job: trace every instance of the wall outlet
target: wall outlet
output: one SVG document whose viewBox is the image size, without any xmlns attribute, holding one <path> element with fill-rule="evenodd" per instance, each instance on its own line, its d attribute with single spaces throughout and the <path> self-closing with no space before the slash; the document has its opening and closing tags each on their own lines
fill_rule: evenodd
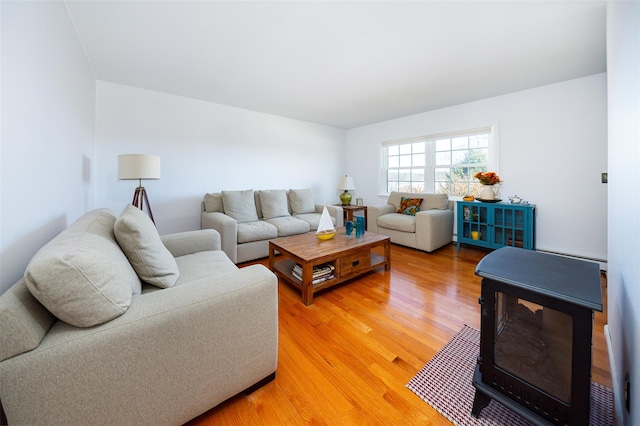
<svg viewBox="0 0 640 426">
<path fill-rule="evenodd" d="M 601 173 L 601 182 L 606 184 L 607 182 L 608 184 L 608 173 L 604 172 L 605 173 Z"/>
<path fill-rule="evenodd" d="M 625 406 L 628 413 L 630 413 L 631 390 L 630 377 L 629 373 L 628 372 L 625 376 L 624 381 L 624 396 Z"/>
</svg>

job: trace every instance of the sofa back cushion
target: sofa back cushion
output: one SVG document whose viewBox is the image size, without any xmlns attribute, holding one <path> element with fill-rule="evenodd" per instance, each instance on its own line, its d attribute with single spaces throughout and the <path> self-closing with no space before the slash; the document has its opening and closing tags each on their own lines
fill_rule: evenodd
<svg viewBox="0 0 640 426">
<path fill-rule="evenodd" d="M 163 288 L 173 287 L 179 276 L 178 266 L 175 259 L 164 245 L 153 222 L 143 211 L 129 204 L 124 209 L 121 215 L 115 222 L 114 226 L 115 236 L 122 250 L 142 281 Z"/>
<path fill-rule="evenodd" d="M 224 212 L 224 209 L 222 199 L 222 193 L 206 193 L 204 199 L 204 210 L 207 212 Z"/>
<path fill-rule="evenodd" d="M 104 209 L 89 212 L 38 251 L 28 264 L 25 274 L 26 285 L 35 298 L 59 319 L 78 327 L 88 327 L 106 322 L 124 313 L 131 304 L 133 290 L 140 287 L 140 280 L 115 240 L 112 229 L 116 219 L 112 212 Z"/>
<path fill-rule="evenodd" d="M 251 188 L 250 190 L 234 191 L 222 191 L 222 201 L 224 209 L 224 213 L 240 223 L 250 222 L 258 220 L 256 205 L 254 196 L 254 192 Z"/>
<path fill-rule="evenodd" d="M 420 206 L 420 211 L 436 209 L 444 210 L 448 208 L 448 194 L 420 194 L 404 192 L 391 192 L 388 199 L 387 203 L 393 205 L 397 211 L 400 207 L 402 197 L 411 198 L 422 198 L 423 200 Z"/>
<path fill-rule="evenodd" d="M 315 201 L 312 190 L 310 189 L 289 189 L 289 199 L 291 210 L 294 215 L 299 214 L 314 213 L 316 212 Z"/>
<path fill-rule="evenodd" d="M 266 220 L 274 218 L 290 216 L 287 197 L 285 190 L 259 190 L 260 207 L 262 212 L 262 218 Z"/>
</svg>

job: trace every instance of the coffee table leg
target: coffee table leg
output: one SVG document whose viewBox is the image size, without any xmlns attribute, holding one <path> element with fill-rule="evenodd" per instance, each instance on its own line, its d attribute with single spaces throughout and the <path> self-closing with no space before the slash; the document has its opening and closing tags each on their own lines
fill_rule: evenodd
<svg viewBox="0 0 640 426">
<path fill-rule="evenodd" d="M 313 289 L 312 282 L 313 268 L 311 263 L 304 263 L 302 266 L 302 278 L 301 297 L 303 304 L 308 305 L 306 306 L 313 304 Z"/>
<path fill-rule="evenodd" d="M 387 240 L 384 245 L 385 267 L 385 271 L 390 271 L 390 266 L 391 262 L 390 255 L 390 242 L 391 241 Z"/>
<path fill-rule="evenodd" d="M 275 251 L 272 246 L 271 242 L 269 242 L 269 269 L 272 271 L 274 271 L 275 261 Z"/>
</svg>

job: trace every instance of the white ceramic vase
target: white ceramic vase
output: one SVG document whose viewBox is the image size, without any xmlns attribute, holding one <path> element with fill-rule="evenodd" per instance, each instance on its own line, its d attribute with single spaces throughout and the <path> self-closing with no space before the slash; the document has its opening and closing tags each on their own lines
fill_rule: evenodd
<svg viewBox="0 0 640 426">
<path fill-rule="evenodd" d="M 484 200 L 493 200 L 498 197 L 499 188 L 495 185 L 483 185 L 480 194 L 480 198 Z"/>
</svg>

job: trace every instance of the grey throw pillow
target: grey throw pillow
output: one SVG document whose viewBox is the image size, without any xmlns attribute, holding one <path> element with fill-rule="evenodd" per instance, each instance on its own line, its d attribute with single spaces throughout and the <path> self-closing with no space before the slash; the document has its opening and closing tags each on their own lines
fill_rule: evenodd
<svg viewBox="0 0 640 426">
<path fill-rule="evenodd" d="M 161 288 L 172 287 L 178 279 L 179 271 L 175 259 L 162 242 L 155 226 L 149 217 L 141 210 L 131 205 L 127 205 L 115 223 L 114 228 L 115 237 L 126 256 L 141 280 Z"/>
<path fill-rule="evenodd" d="M 258 192 L 260 200 L 262 215 L 264 220 L 280 217 L 290 216 L 287 198 L 285 190 L 262 190 Z"/>
<path fill-rule="evenodd" d="M 289 189 L 289 198 L 291 206 L 292 213 L 294 214 L 316 213 L 315 200 L 311 189 Z"/>
<path fill-rule="evenodd" d="M 231 217 L 240 223 L 249 222 L 258 220 L 254 196 L 254 191 L 252 190 L 234 191 L 222 191 L 222 201 L 225 214 Z"/>
</svg>

